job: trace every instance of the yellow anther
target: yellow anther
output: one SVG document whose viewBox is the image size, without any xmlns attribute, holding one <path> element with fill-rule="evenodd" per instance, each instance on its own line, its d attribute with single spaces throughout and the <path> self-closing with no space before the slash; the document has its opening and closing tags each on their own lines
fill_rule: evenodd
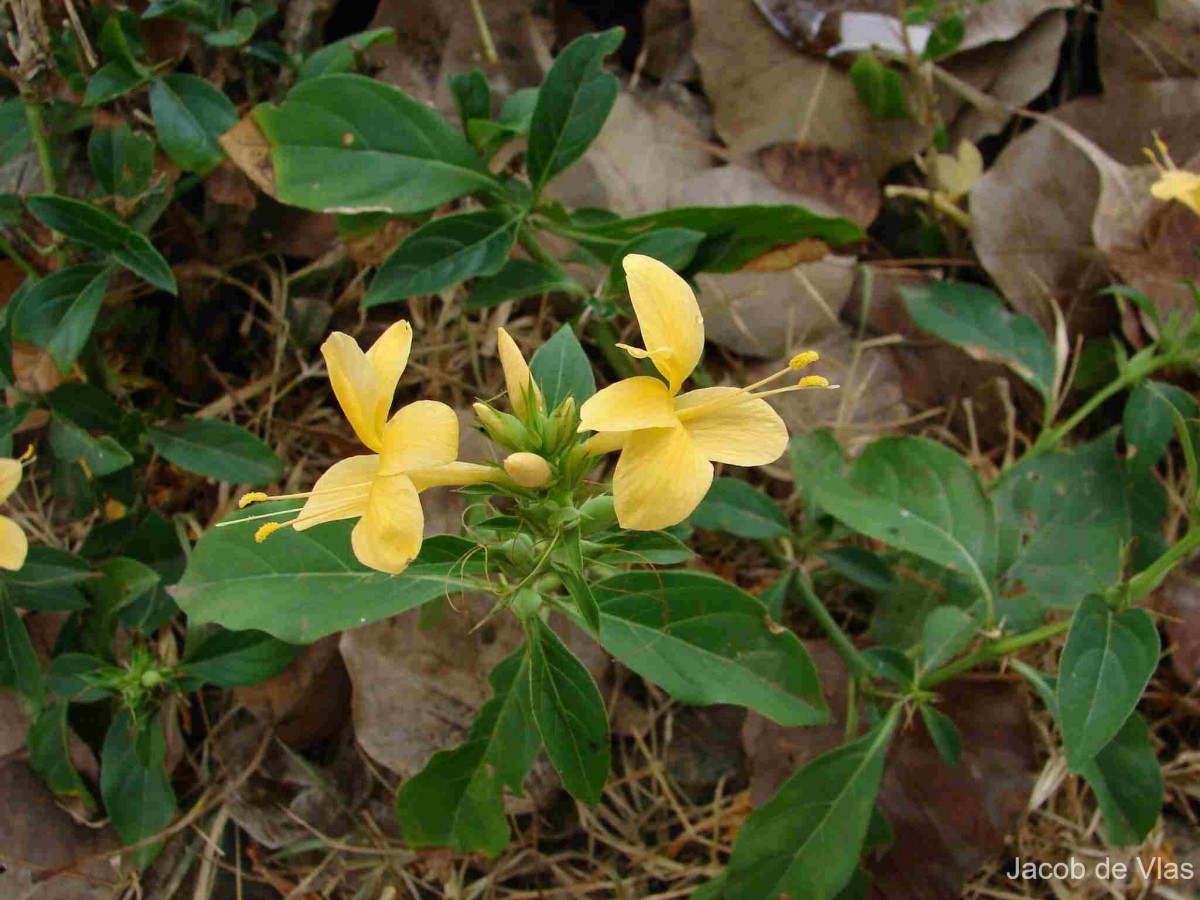
<svg viewBox="0 0 1200 900">
<path fill-rule="evenodd" d="M 249 492 L 242 495 L 238 503 L 238 508 L 243 509 L 247 506 L 253 503 L 265 501 L 269 499 L 268 493 L 260 492 Z"/>
<path fill-rule="evenodd" d="M 35 459 L 34 454 L 34 446 L 31 442 L 26 448 L 22 455 L 18 458 L 18 462 L 24 463 L 31 462 Z"/>
<path fill-rule="evenodd" d="M 262 543 L 273 533 L 284 526 L 279 522 L 268 522 L 260 527 L 256 532 L 254 537 L 257 543 Z"/>
<path fill-rule="evenodd" d="M 794 356 L 789 362 L 788 366 L 790 370 L 799 370 L 805 368 L 819 360 L 819 354 L 815 351 L 809 351 L 802 352 Z"/>
<path fill-rule="evenodd" d="M 809 375 L 801 378 L 797 384 L 798 388 L 822 388 L 831 386 L 828 379 L 822 376 L 816 375 Z"/>
</svg>

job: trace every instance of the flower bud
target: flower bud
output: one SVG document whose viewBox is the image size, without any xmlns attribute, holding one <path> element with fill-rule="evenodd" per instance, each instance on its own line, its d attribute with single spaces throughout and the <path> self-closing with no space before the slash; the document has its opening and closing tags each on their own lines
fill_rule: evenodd
<svg viewBox="0 0 1200 900">
<path fill-rule="evenodd" d="M 536 615 L 542 604 L 542 597 L 536 590 L 529 588 L 523 588 L 514 595 L 512 603 L 513 609 L 520 618 L 524 620 Z"/>
<path fill-rule="evenodd" d="M 571 506 L 558 508 L 551 516 L 549 522 L 552 527 L 568 530 L 577 527 L 582 519 L 579 510 Z"/>
<path fill-rule="evenodd" d="M 549 418 L 546 430 L 546 447 L 552 451 L 557 451 L 576 438 L 579 420 L 575 401 L 573 397 L 567 396 Z"/>
<path fill-rule="evenodd" d="M 588 499 L 579 508 L 582 519 L 581 526 L 586 532 L 598 531 L 609 527 L 616 523 L 616 517 L 614 500 L 611 494 L 605 494 Z"/>
<path fill-rule="evenodd" d="M 473 405 L 476 417 L 492 441 L 510 450 L 521 450 L 531 446 L 531 435 L 523 423 L 514 416 L 498 411 L 482 402 Z"/>
<path fill-rule="evenodd" d="M 536 557 L 533 539 L 527 534 L 519 533 L 512 538 L 499 544 L 497 548 L 500 552 L 508 556 L 510 560 L 519 565 L 528 566 L 533 564 Z"/>
<path fill-rule="evenodd" d="M 151 689 L 162 683 L 164 679 L 161 673 L 153 668 L 142 673 L 140 680 L 141 686 L 147 689 Z"/>
<path fill-rule="evenodd" d="M 503 467 L 516 484 L 526 488 L 536 488 L 545 485 L 552 477 L 553 471 L 549 463 L 543 458 L 534 453 L 518 452 L 510 455 L 504 460 Z"/>
</svg>

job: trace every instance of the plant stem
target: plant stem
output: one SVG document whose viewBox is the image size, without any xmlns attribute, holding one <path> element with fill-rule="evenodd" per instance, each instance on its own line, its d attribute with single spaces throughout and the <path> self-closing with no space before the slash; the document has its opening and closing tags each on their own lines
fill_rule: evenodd
<svg viewBox="0 0 1200 900">
<path fill-rule="evenodd" d="M 1175 354 L 1165 354 L 1157 357 L 1152 357 L 1146 362 L 1135 367 L 1131 366 L 1111 382 L 1087 400 L 1079 409 L 1060 425 L 1043 431 L 1034 446 L 1027 455 L 1032 458 L 1057 450 L 1063 439 L 1103 403 L 1118 392 L 1136 383 L 1153 372 L 1179 361 Z"/>
<path fill-rule="evenodd" d="M 921 679 L 919 687 L 923 689 L 935 686 L 973 668 L 980 663 L 1001 657 L 1015 651 L 1041 642 L 1057 635 L 1069 629 L 1071 620 L 1065 619 L 1041 627 L 1030 632 L 990 642 L 976 650 L 930 673 Z"/>
<path fill-rule="evenodd" d="M 497 52 L 481 4 L 480 0 L 471 0 L 471 6 L 484 50 L 485 58 L 489 64 L 495 64 L 498 60 Z"/>
<path fill-rule="evenodd" d="M 54 194 L 58 193 L 58 183 L 48 139 L 42 116 L 43 109 L 42 104 L 27 102 L 24 105 L 26 116 L 35 145 L 44 182 L 44 189 L 46 193 Z"/>
<path fill-rule="evenodd" d="M 1126 587 L 1127 602 L 1131 604 L 1139 602 L 1155 589 L 1177 564 L 1194 549 L 1200 545 L 1200 527 L 1193 525 L 1180 541 L 1171 547 L 1148 567 L 1131 578 Z"/>
<path fill-rule="evenodd" d="M 808 574 L 797 568 L 795 578 L 805 604 L 836 649 L 843 658 L 853 678 L 857 679 L 869 675 L 870 668 L 860 652 L 853 644 L 834 620 L 814 591 Z"/>
<path fill-rule="evenodd" d="M 36 280 L 40 277 L 37 272 L 28 261 L 25 260 L 16 250 L 3 234 L 0 234 L 0 252 L 7 256 L 29 277 Z"/>
</svg>

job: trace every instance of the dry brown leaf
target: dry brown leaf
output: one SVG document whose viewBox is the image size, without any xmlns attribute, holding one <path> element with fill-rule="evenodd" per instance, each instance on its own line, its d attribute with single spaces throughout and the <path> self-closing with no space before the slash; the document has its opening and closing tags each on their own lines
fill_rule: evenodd
<svg viewBox="0 0 1200 900">
<path fill-rule="evenodd" d="M 1055 110 L 1055 123 L 1043 121 L 1011 143 L 972 188 L 970 200 L 976 250 L 985 268 L 1015 308 L 1050 326 L 1049 297 L 1061 304 L 1074 330 L 1103 326 L 1091 314 L 1094 292 L 1106 283 L 1106 257 L 1096 243 L 1115 249 L 1124 242 L 1132 211 L 1140 216 L 1149 174 L 1142 151 L 1157 129 L 1179 158 L 1187 159 L 1200 150 L 1200 81 L 1163 81 L 1120 86 L 1101 97 L 1074 101 Z M 1137 166 L 1142 172 L 1126 173 L 1126 166 Z M 1140 232 L 1146 221 L 1133 223 Z M 1110 302 L 1100 301 L 1101 308 L 1111 308 Z"/>
<path fill-rule="evenodd" d="M 57 366 L 46 351 L 26 342 L 13 340 L 12 363 L 17 388 L 23 392 L 41 395 L 50 392 L 62 382 L 63 378 Z"/>
<path fill-rule="evenodd" d="M 691 53 L 692 30 L 688 0 L 648 0 L 643 10 L 644 35 L 642 71 L 661 82 L 670 83 L 684 83 L 695 80 L 698 76 L 697 64 Z"/>
<path fill-rule="evenodd" d="M 1193 0 L 1106 0 L 1101 11 L 1097 38 L 1100 70 L 1106 89 L 1127 82 L 1200 76 L 1200 6 Z"/>
<path fill-rule="evenodd" d="M 204 186 L 207 196 L 217 204 L 235 206 L 246 209 L 253 209 L 257 202 L 257 197 L 246 174 L 230 160 L 225 160 L 205 178 Z"/>
<path fill-rule="evenodd" d="M 1200 678 L 1200 581 L 1193 566 L 1178 570 L 1169 577 L 1153 597 L 1154 608 L 1164 614 L 1165 626 L 1171 649 L 1172 664 L 1179 677 L 1188 685 L 1194 685 Z"/>
<path fill-rule="evenodd" d="M 803 239 L 794 243 L 773 249 L 746 262 L 739 271 L 755 273 L 771 273 L 789 270 L 802 264 L 815 262 L 824 258 L 829 254 L 829 246 L 823 242 L 815 239 Z"/>
<path fill-rule="evenodd" d="M 763 170 L 773 183 L 784 190 L 798 195 L 796 202 L 809 206 L 816 199 L 826 208 L 864 228 L 868 227 L 879 213 L 881 195 L 877 181 L 868 170 L 862 158 L 855 153 L 835 151 L 827 147 L 803 146 L 792 142 L 765 148 L 759 155 Z"/>
<path fill-rule="evenodd" d="M 247 115 L 234 126 L 216 139 L 235 166 L 239 169 L 268 196 L 276 197 L 276 188 L 270 144 L 251 116 Z"/>
<path fill-rule="evenodd" d="M 750 2 L 731 4 L 722 0 L 691 0 L 694 32 L 693 52 L 701 69 L 704 90 L 713 105 L 715 128 L 735 157 L 746 160 L 763 147 L 792 142 L 863 155 L 871 174 L 878 177 L 894 164 L 910 158 L 923 145 L 922 130 L 913 123 L 874 123 L 855 92 L 845 68 L 798 52 L 781 37 Z"/>
<path fill-rule="evenodd" d="M 346 719 L 350 687 L 345 668 L 338 653 L 338 636 L 332 635 L 306 647 L 285 671 L 261 684 L 235 689 L 235 699 L 260 721 L 274 725 L 276 734 L 283 741 L 299 749 L 311 746 L 336 733 Z"/>
<path fill-rule="evenodd" d="M 1012 40 L 1022 34 L 1040 17 L 1051 10 L 1073 8 L 1074 0 L 989 0 L 985 3 L 971 4 L 965 18 L 965 34 L 957 52 L 963 52 L 992 42 Z"/>
</svg>

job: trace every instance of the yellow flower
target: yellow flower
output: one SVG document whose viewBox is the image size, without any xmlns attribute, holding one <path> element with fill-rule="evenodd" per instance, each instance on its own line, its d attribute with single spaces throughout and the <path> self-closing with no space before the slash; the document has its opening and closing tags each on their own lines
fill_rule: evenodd
<svg viewBox="0 0 1200 900">
<path fill-rule="evenodd" d="M 1148 148 L 1144 150 L 1159 171 L 1160 177 L 1150 188 L 1150 193 L 1154 198 L 1165 201 L 1176 200 L 1185 205 L 1200 216 L 1200 175 L 1178 168 L 1170 157 L 1165 143 L 1155 134 L 1155 144 L 1159 158 Z"/>
<path fill-rule="evenodd" d="M 613 481 L 616 515 L 623 528 L 651 531 L 681 522 L 694 510 L 711 486 L 714 461 L 743 466 L 765 465 L 781 457 L 788 439 L 786 425 L 763 398 L 780 392 L 830 386 L 821 376 L 807 376 L 794 386 L 769 391 L 755 392 L 767 383 L 817 361 L 816 352 L 799 353 L 783 370 L 746 388 L 710 387 L 679 394 L 680 389 L 699 361 L 704 345 L 703 321 L 693 292 L 684 280 L 664 264 L 646 256 L 628 254 L 623 261 L 633 305 L 646 349 L 620 346 L 636 358 L 649 358 L 667 382 L 646 375 L 625 379 L 598 392 L 581 406 L 581 430 L 598 432 L 585 445 L 593 454 L 621 450 Z"/>
<path fill-rule="evenodd" d="M 351 535 L 353 551 L 360 562 L 371 568 L 395 575 L 404 570 L 420 550 L 425 522 L 418 494 L 429 487 L 478 483 L 494 479 L 498 471 L 491 467 L 457 462 L 459 418 L 447 404 L 420 400 L 402 408 L 388 420 L 395 389 L 407 362 L 411 346 L 411 327 L 403 320 L 394 325 L 364 354 L 351 336 L 334 332 L 321 348 L 336 397 L 360 440 L 377 453 L 350 457 L 331 466 L 308 492 L 271 497 L 258 491 L 243 495 L 240 506 L 269 499 L 307 499 L 304 505 L 291 520 L 267 522 L 255 535 L 260 542 L 283 526 L 301 530 L 340 519 L 360 518 Z M 269 513 L 257 518 L 271 518 L 282 513 Z"/>
<path fill-rule="evenodd" d="M 499 328 L 497 339 L 498 351 L 505 378 L 509 401 L 515 415 L 525 422 L 529 421 L 527 400 L 532 399 L 539 411 L 545 412 L 545 401 L 516 343 L 504 328 Z"/>
<path fill-rule="evenodd" d="M 28 551 L 28 540 L 15 521 L 6 516 L 0 515 L 0 568 L 16 571 L 22 568 Z M 0 503 L 4 503 L 17 487 L 21 479 L 22 461 L 4 457 L 0 462 Z"/>
<path fill-rule="evenodd" d="M 889 185 L 885 187 L 885 196 L 889 198 L 908 197 L 931 205 L 966 229 L 970 229 L 970 218 L 959 205 L 960 200 L 969 193 L 974 182 L 982 175 L 984 168 L 983 158 L 977 147 L 969 141 L 962 140 L 955 155 L 941 153 L 936 155 L 935 163 L 937 186 L 936 190 L 900 185 Z M 923 172 L 926 168 L 924 159 L 918 155 L 915 160 Z"/>
</svg>

